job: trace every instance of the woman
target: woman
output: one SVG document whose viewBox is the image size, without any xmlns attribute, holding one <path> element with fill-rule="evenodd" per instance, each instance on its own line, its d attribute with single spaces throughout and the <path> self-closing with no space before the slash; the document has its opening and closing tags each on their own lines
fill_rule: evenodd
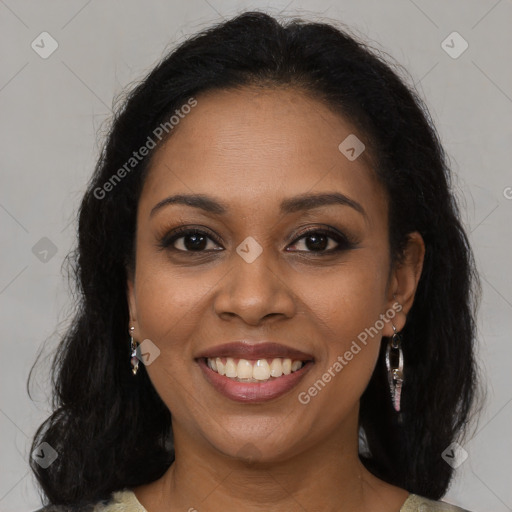
<svg viewBox="0 0 512 512">
<path fill-rule="evenodd" d="M 451 190 L 444 152 L 424 105 L 377 53 L 335 26 L 296 20 L 284 25 L 264 13 L 248 12 L 189 39 L 162 61 L 128 97 L 115 120 L 80 210 L 78 247 L 74 261 L 80 293 L 79 309 L 55 359 L 55 411 L 36 433 L 30 462 L 48 506 L 42 510 L 148 511 L 191 510 L 325 510 L 397 512 L 462 509 L 437 501 L 446 493 L 460 449 L 475 398 L 476 371 L 473 351 L 476 279 L 472 256 Z"/>
</svg>

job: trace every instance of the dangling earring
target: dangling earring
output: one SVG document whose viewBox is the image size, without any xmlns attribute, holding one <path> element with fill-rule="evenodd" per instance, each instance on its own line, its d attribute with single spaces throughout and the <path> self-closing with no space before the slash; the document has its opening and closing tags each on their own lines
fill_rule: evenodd
<svg viewBox="0 0 512 512">
<path fill-rule="evenodd" d="M 131 361 L 132 371 L 133 375 L 136 375 L 138 370 L 139 363 L 139 359 L 137 357 L 137 348 L 136 343 L 133 338 L 133 332 L 135 328 L 132 325 L 130 328 L 130 337 L 131 357 Z"/>
<path fill-rule="evenodd" d="M 395 411 L 400 412 L 400 405 L 402 386 L 404 381 L 403 370 L 403 352 L 401 346 L 401 337 L 394 325 L 392 325 L 394 333 L 388 343 L 386 351 L 385 358 L 388 375 L 388 380 L 391 394 L 392 402 Z M 398 365 L 391 365 L 391 351 L 395 352 L 394 357 L 394 361 L 396 364 L 396 356 L 398 355 Z"/>
</svg>

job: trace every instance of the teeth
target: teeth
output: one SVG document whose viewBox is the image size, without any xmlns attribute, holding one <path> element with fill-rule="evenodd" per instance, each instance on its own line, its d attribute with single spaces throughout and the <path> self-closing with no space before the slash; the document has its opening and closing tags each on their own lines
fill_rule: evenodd
<svg viewBox="0 0 512 512">
<path fill-rule="evenodd" d="M 251 361 L 244 359 L 239 359 L 237 363 L 232 357 L 222 358 L 218 357 L 216 358 L 208 358 L 207 363 L 208 367 L 221 375 L 240 381 L 259 382 L 268 380 L 272 377 L 277 378 L 283 375 L 287 375 L 300 369 L 304 366 L 305 362 L 298 360 L 293 360 L 289 358 L 273 358 L 270 363 L 265 359 L 259 359 L 255 361 Z"/>
<path fill-rule="evenodd" d="M 237 367 L 234 362 L 235 361 L 231 358 L 227 358 L 227 360 L 224 368 L 226 377 L 234 378 L 237 377 Z"/>
<path fill-rule="evenodd" d="M 302 367 L 302 365 L 301 361 L 293 361 L 293 363 L 291 365 L 291 370 L 292 372 L 296 371 Z"/>
<path fill-rule="evenodd" d="M 253 369 L 252 364 L 248 361 L 244 359 L 240 359 L 237 366 L 237 374 L 236 376 L 240 378 L 247 379 L 253 378 Z"/>
<path fill-rule="evenodd" d="M 276 359 L 273 359 L 270 365 L 270 375 L 273 377 L 280 377 L 283 373 L 282 363 L 281 359 L 280 359 L 274 358 Z"/>
<path fill-rule="evenodd" d="M 268 363 L 265 359 L 257 360 L 257 361 L 253 368 L 253 378 L 261 381 L 270 379 L 270 367 Z"/>
</svg>

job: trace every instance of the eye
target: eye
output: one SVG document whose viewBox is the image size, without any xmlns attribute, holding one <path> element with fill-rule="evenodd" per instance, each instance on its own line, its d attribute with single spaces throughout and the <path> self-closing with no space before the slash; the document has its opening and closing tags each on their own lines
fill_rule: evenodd
<svg viewBox="0 0 512 512">
<path fill-rule="evenodd" d="M 349 249 L 354 247 L 354 243 L 349 240 L 348 237 L 341 233 L 330 229 L 317 229 L 311 229 L 301 234 L 290 247 L 297 246 L 299 252 L 311 252 L 323 254 L 327 254 Z"/>
<path fill-rule="evenodd" d="M 218 243 L 210 233 L 199 229 L 179 228 L 170 234 L 163 237 L 159 244 L 160 248 L 171 249 L 183 252 L 201 252 L 217 250 Z"/>
</svg>

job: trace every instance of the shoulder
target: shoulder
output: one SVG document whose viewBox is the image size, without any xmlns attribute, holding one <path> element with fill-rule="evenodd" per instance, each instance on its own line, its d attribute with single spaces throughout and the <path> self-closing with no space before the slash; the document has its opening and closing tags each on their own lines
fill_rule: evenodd
<svg viewBox="0 0 512 512">
<path fill-rule="evenodd" d="M 442 501 L 434 501 L 415 494 L 410 494 L 406 501 L 401 508 L 399 512 L 470 512 L 470 511 Z"/>
<path fill-rule="evenodd" d="M 108 499 L 85 505 L 68 506 L 64 505 L 48 505 L 33 512 L 147 512 L 143 506 L 138 501 L 134 493 L 128 489 L 124 489 L 122 490 L 113 492 Z"/>
</svg>

